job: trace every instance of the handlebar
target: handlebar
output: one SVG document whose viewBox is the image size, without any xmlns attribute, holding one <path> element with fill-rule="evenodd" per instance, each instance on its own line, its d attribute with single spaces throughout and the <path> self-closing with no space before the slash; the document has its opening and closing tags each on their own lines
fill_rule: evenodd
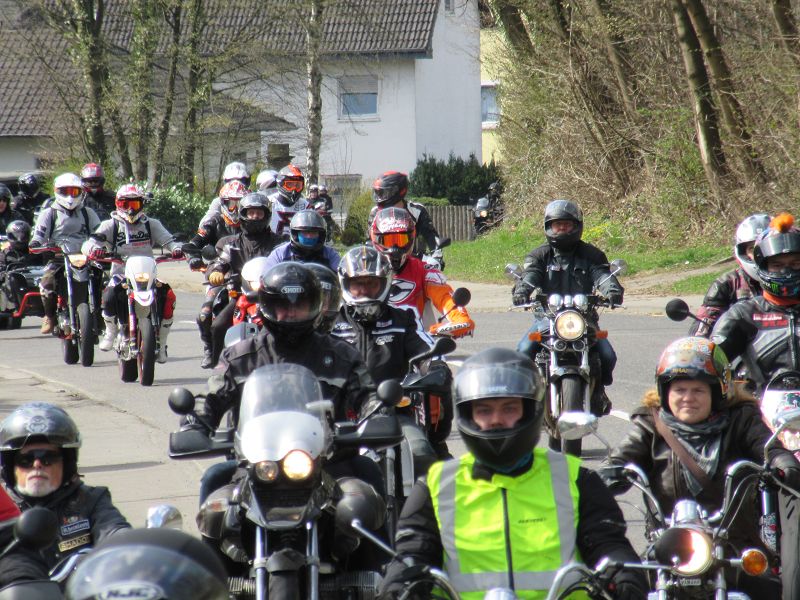
<svg viewBox="0 0 800 600">
<path fill-rule="evenodd" d="M 29 247 L 29 253 L 32 254 L 50 253 L 63 254 L 62 248 L 58 247 Z"/>
</svg>

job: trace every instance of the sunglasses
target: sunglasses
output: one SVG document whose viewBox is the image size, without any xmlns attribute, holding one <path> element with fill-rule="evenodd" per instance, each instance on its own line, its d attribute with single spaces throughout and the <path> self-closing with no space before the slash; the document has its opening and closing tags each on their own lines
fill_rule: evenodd
<svg viewBox="0 0 800 600">
<path fill-rule="evenodd" d="M 406 248 L 411 242 L 411 236 L 407 233 L 400 233 L 392 233 L 382 234 L 380 240 L 382 245 L 387 248 Z"/>
<path fill-rule="evenodd" d="M 63 195 L 73 197 L 78 197 L 83 193 L 83 189 L 78 187 L 69 187 L 67 188 L 61 188 L 57 191 Z"/>
<path fill-rule="evenodd" d="M 49 466 L 61 462 L 63 458 L 61 452 L 56 450 L 39 449 L 32 450 L 17 454 L 15 458 L 15 464 L 20 467 L 25 468 L 32 468 L 37 458 L 43 466 Z"/>
</svg>

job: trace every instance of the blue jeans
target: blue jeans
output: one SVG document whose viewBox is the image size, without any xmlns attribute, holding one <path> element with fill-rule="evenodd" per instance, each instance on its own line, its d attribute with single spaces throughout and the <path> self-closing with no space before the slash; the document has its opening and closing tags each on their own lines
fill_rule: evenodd
<svg viewBox="0 0 800 600">
<path fill-rule="evenodd" d="M 601 378 L 603 386 L 610 386 L 613 382 L 613 373 L 617 360 L 617 356 L 608 339 L 597 339 L 594 348 L 600 358 Z M 546 319 L 539 319 L 534 321 L 531 327 L 522 337 L 517 346 L 516 350 L 534 359 L 540 348 L 540 343 L 529 340 L 529 334 L 536 332 L 549 332 L 549 321 Z"/>
</svg>

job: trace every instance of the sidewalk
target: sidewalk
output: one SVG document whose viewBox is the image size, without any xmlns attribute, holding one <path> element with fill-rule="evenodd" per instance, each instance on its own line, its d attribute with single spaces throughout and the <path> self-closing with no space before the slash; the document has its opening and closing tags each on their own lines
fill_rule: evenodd
<svg viewBox="0 0 800 600">
<path fill-rule="evenodd" d="M 467 310 L 481 312 L 505 312 L 511 307 L 511 281 L 507 285 L 450 281 L 452 288 L 467 287 L 472 293 L 472 298 Z M 167 282 L 175 289 L 180 291 L 201 293 L 205 291 L 203 284 L 203 274 L 190 271 L 184 262 L 174 262 L 161 264 L 158 271 L 159 278 Z M 651 295 L 634 295 L 629 293 L 625 295 L 624 311 L 628 314 L 663 315 L 665 303 L 671 298 Z M 703 296 L 699 295 L 682 296 L 691 308 L 695 309 L 701 305 Z M 623 278 L 622 283 L 626 284 Z"/>
<path fill-rule="evenodd" d="M 52 403 L 65 409 L 79 426 L 83 440 L 79 455 L 79 471 L 88 485 L 101 485 L 109 487 L 114 503 L 133 526 L 144 526 L 148 507 L 162 503 L 173 504 L 179 508 L 183 516 L 183 527 L 186 532 L 196 533 L 195 519 L 200 476 L 209 463 L 205 461 L 172 461 L 167 455 L 166 434 L 143 422 L 137 417 L 106 404 L 85 397 L 59 384 L 43 381 L 28 373 L 0 369 L 0 419 L 4 418 L 16 407 L 27 402 L 36 401 Z"/>
</svg>

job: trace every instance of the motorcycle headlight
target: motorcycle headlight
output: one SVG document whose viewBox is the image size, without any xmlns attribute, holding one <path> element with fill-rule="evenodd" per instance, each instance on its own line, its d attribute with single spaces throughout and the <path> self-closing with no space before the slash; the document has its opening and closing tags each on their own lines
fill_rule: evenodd
<svg viewBox="0 0 800 600">
<path fill-rule="evenodd" d="M 779 439 L 787 450 L 794 452 L 800 450 L 800 431 L 789 429 L 787 429 L 779 434 Z"/>
<path fill-rule="evenodd" d="M 557 316 L 555 323 L 555 329 L 558 336 L 567 341 L 572 341 L 578 339 L 584 335 L 586 328 L 586 321 L 578 312 L 572 311 L 566 311 Z"/>
<path fill-rule="evenodd" d="M 279 473 L 279 468 L 278 463 L 271 461 L 261 461 L 255 464 L 254 471 L 256 478 L 263 482 L 269 483 L 275 481 Z"/>
<path fill-rule="evenodd" d="M 86 265 L 87 259 L 86 255 L 78 253 L 79 254 L 69 254 L 68 259 L 72 266 L 76 268 L 81 268 Z"/>
<path fill-rule="evenodd" d="M 134 275 L 134 279 L 136 283 L 146 283 L 149 281 L 150 277 L 149 273 L 138 273 Z"/>
<path fill-rule="evenodd" d="M 282 462 L 284 474 L 291 480 L 298 481 L 308 478 L 313 473 L 314 462 L 310 455 L 300 450 L 293 450 L 286 455 Z"/>
<path fill-rule="evenodd" d="M 482 210 L 481 212 L 480 210 L 480 217 L 482 217 L 484 218 L 488 216 L 488 212 L 486 210 Z"/>
<path fill-rule="evenodd" d="M 551 310 L 555 311 L 561 308 L 563 301 L 563 297 L 559 294 L 553 293 L 548 298 L 548 305 Z"/>
<path fill-rule="evenodd" d="M 671 565 L 673 570 L 677 575 L 685 577 L 692 577 L 700 575 L 709 569 L 713 563 L 713 549 L 711 539 L 704 533 L 696 529 L 683 527 L 671 527 L 661 535 L 655 546 L 656 558 L 663 564 Z"/>
</svg>

